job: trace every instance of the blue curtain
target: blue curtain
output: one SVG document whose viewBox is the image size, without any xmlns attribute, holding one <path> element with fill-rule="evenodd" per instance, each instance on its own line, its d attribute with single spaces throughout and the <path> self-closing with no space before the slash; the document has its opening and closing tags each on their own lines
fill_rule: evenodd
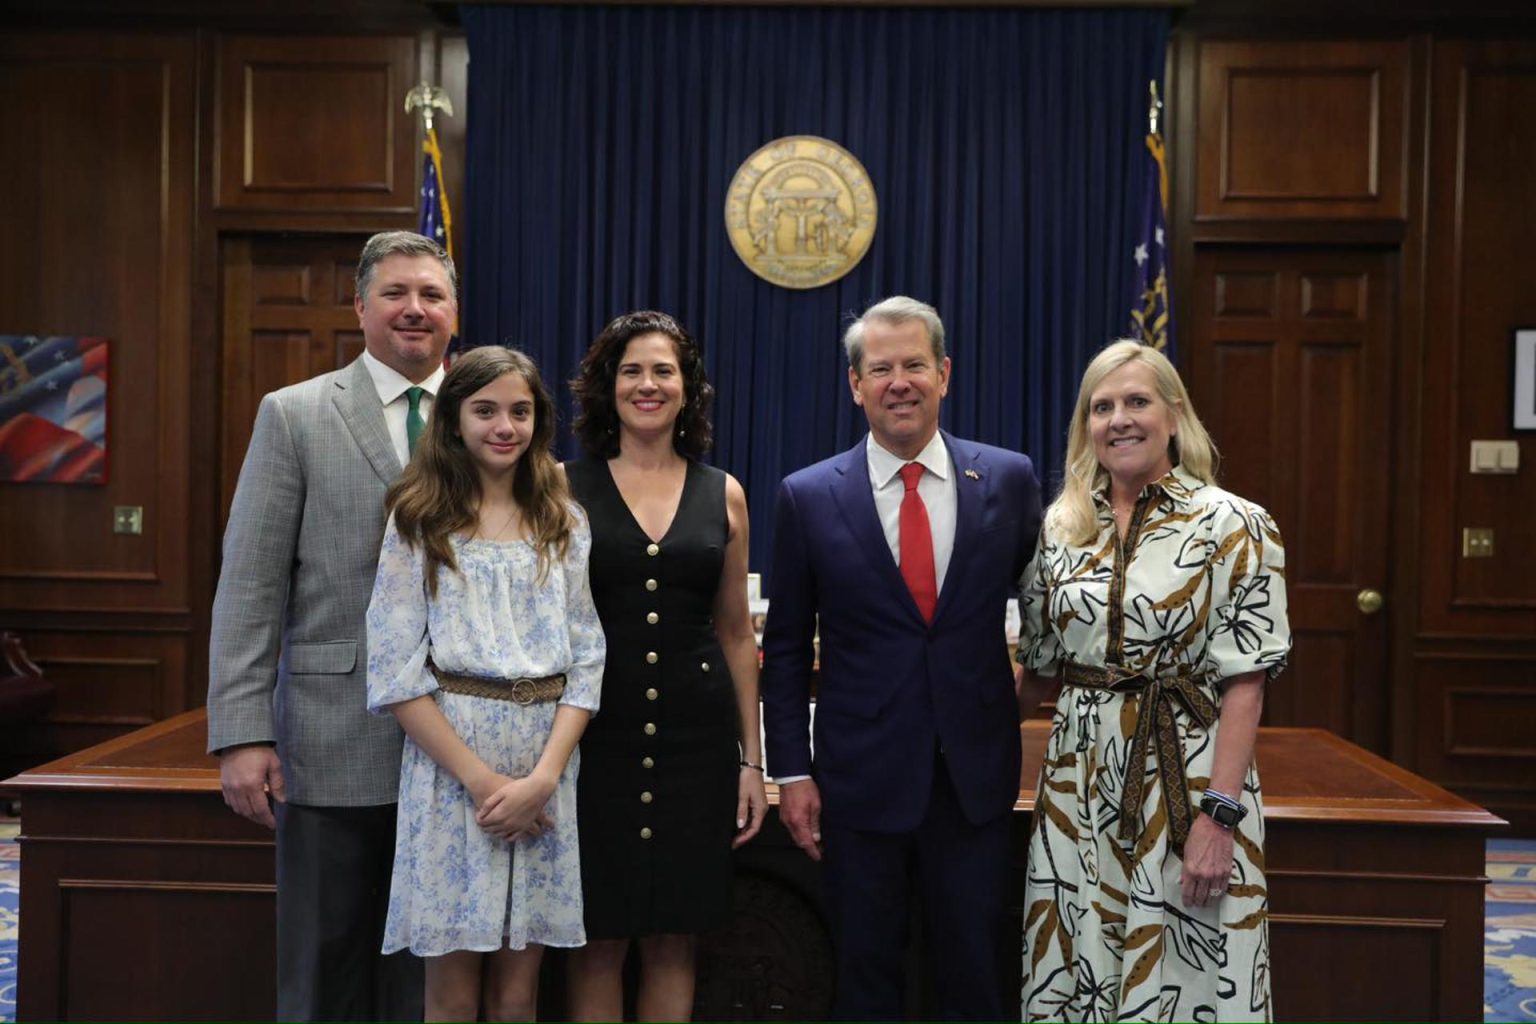
<svg viewBox="0 0 1536 1024">
<path fill-rule="evenodd" d="M 533 355 L 570 416 L 565 388 L 589 342 L 612 316 L 639 307 L 672 312 L 699 338 L 717 395 L 715 464 L 735 474 L 747 490 L 752 520 L 752 569 L 766 572 L 773 498 L 782 476 L 853 444 L 866 430 L 862 413 L 851 402 L 839 339 L 850 315 L 893 293 L 933 302 L 945 321 L 954 370 L 942 424 L 954 434 L 1028 452 L 1048 479 L 1058 478 L 1078 375 L 1095 350 L 1126 331 L 1143 182 L 1148 81 L 1162 76 L 1169 16 L 1158 10 L 1096 10 L 621 7 L 488 5 L 462 8 L 470 48 L 464 326 L 469 344 L 508 343 Z M 816 290 L 788 291 L 753 275 L 732 250 L 723 222 L 727 186 L 741 163 L 766 142 L 796 133 L 825 136 L 851 151 L 869 171 L 880 207 L 871 251 L 847 277 Z"/>
</svg>

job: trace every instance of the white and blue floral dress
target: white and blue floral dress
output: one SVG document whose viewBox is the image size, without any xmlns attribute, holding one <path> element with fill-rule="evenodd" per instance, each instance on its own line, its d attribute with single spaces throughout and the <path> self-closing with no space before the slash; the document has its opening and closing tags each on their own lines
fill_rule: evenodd
<svg viewBox="0 0 1536 1024">
<path fill-rule="evenodd" d="M 534 769 L 552 728 L 556 703 L 530 705 L 442 692 L 426 666 L 428 657 L 445 673 L 506 678 L 567 675 L 562 704 L 597 711 L 606 644 L 587 580 L 591 538 L 585 515 L 572 505 L 577 522 L 565 561 L 553 561 L 543 581 L 538 578 L 535 549 L 526 541 L 451 540 L 460 571 L 439 570 L 436 597 L 426 597 L 422 552 L 404 544 L 391 517 L 384 538 L 368 614 L 368 706 L 384 714 L 388 706 L 430 693 L 460 738 L 498 774 L 523 777 Z M 407 736 L 402 756 L 396 847 L 383 953 L 406 949 L 425 957 L 461 950 L 490 951 L 536 944 L 567 947 L 585 944 L 578 844 L 576 786 L 580 755 L 574 752 L 546 809 L 556 825 L 538 838 L 510 843 L 488 834 L 475 822 L 476 804 L 465 788 Z"/>
</svg>

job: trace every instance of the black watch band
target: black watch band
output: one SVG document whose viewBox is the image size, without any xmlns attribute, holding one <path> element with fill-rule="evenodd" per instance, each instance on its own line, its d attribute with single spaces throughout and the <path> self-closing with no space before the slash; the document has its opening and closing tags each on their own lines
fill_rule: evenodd
<svg viewBox="0 0 1536 1024">
<path fill-rule="evenodd" d="M 1200 811 L 1209 817 L 1218 825 L 1227 830 L 1233 830 L 1243 819 L 1247 813 L 1247 808 L 1240 805 L 1235 807 L 1210 796 L 1204 796 L 1200 803 Z"/>
</svg>

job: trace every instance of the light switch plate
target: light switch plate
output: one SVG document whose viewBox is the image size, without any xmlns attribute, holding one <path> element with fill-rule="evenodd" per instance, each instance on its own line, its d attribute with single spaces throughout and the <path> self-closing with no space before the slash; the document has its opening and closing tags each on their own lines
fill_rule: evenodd
<svg viewBox="0 0 1536 1024">
<path fill-rule="evenodd" d="M 1493 440 L 1471 440 L 1470 472 L 1474 474 L 1512 474 L 1518 472 L 1519 462 L 1519 443 L 1515 441 Z"/>
</svg>

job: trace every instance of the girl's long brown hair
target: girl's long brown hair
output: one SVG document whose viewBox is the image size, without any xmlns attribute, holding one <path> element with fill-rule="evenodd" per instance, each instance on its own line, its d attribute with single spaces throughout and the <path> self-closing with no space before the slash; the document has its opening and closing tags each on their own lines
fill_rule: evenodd
<svg viewBox="0 0 1536 1024">
<path fill-rule="evenodd" d="M 420 546 L 425 552 L 424 572 L 428 596 L 436 597 L 438 568 L 458 569 L 450 536 L 475 524 L 480 490 L 479 473 L 458 432 L 462 405 L 471 396 L 507 373 L 522 377 L 534 399 L 534 429 L 527 449 L 517 462 L 512 479 L 512 496 L 529 528 L 537 556 L 538 580 L 545 579 L 552 560 L 566 557 L 574 521 L 565 477 L 550 451 L 555 428 L 554 406 L 533 361 L 521 352 L 496 346 L 473 348 L 453 362 L 436 397 L 429 423 L 408 466 L 386 494 L 386 511 L 393 514 L 399 534 L 412 550 Z"/>
</svg>

